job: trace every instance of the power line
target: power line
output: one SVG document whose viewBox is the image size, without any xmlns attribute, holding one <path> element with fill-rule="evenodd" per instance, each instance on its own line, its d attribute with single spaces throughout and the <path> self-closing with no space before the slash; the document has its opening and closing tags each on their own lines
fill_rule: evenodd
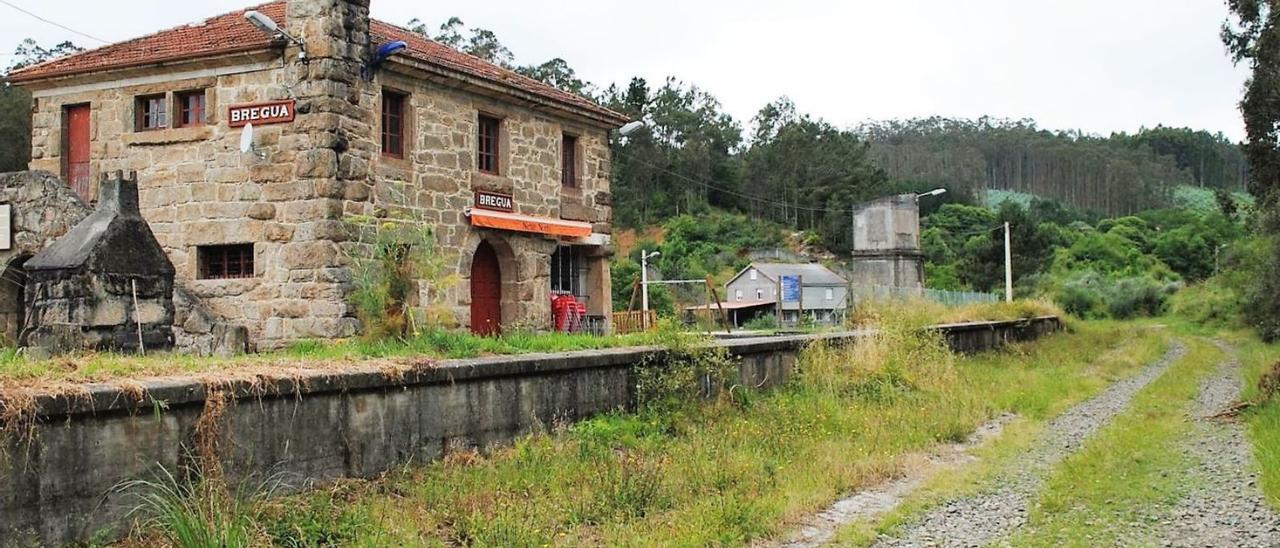
<svg viewBox="0 0 1280 548">
<path fill-rule="evenodd" d="M 14 4 L 6 0 L 0 0 L 0 4 L 3 4 L 18 11 L 34 18 L 38 20 L 89 39 L 105 44 L 109 44 L 110 42 L 79 31 L 40 16 Z"/>
</svg>

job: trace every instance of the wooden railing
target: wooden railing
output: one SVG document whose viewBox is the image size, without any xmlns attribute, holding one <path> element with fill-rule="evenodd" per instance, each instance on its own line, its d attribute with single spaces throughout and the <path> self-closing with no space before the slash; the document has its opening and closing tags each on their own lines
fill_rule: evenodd
<svg viewBox="0 0 1280 548">
<path fill-rule="evenodd" d="M 651 310 L 649 311 L 636 311 L 614 312 L 612 315 L 612 324 L 614 333 L 621 334 L 640 332 L 656 328 L 657 322 L 657 316 L 656 311 Z"/>
</svg>

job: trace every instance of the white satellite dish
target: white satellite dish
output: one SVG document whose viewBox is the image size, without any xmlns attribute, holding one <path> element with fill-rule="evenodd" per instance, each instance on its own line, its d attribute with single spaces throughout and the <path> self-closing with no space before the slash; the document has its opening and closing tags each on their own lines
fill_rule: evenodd
<svg viewBox="0 0 1280 548">
<path fill-rule="evenodd" d="M 247 153 L 253 151 L 253 128 L 252 123 L 248 123 L 243 127 L 239 144 L 239 148 L 242 153 Z"/>
</svg>

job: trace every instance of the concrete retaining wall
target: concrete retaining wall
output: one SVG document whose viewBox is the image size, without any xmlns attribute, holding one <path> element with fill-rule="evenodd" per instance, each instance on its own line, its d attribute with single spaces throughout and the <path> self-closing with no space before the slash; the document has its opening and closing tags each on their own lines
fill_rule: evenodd
<svg viewBox="0 0 1280 548">
<path fill-rule="evenodd" d="M 138 401 L 113 384 L 86 385 L 87 392 L 75 397 L 41 396 L 33 441 L 6 439 L 0 465 L 0 545 L 34 543 L 52 546 L 88 538 L 97 532 L 122 526 L 135 499 L 114 489 L 126 480 L 154 478 L 160 466 L 174 472 L 187 462 L 201 441 L 215 440 L 229 480 L 276 476 L 295 488 L 344 477 L 374 477 L 400 462 L 433 460 L 454 449 L 495 445 L 556 421 L 574 421 L 600 413 L 635 407 L 634 374 L 637 364 L 662 362 L 665 351 L 657 346 L 548 354 L 533 354 L 446 361 L 393 379 L 374 366 L 338 372 L 318 372 L 256 386 L 249 381 L 231 382 L 212 394 L 208 387 L 191 379 L 166 379 L 143 382 L 147 393 Z M 739 339 L 717 342 L 739 359 L 740 382 L 746 387 L 765 388 L 784 384 L 800 350 L 815 339 L 850 340 L 858 332 Z M 1025 340 L 1060 328 L 1057 317 L 1030 320 L 939 326 L 952 346 L 964 352 L 995 347 L 1007 340 Z M 216 438 L 200 437 L 198 425 L 202 420 L 220 433 Z"/>
</svg>

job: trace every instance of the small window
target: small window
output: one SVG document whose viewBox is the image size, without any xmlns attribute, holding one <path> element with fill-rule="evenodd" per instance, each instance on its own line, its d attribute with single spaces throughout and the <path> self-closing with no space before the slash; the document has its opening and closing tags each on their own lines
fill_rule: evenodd
<svg viewBox="0 0 1280 548">
<path fill-rule="evenodd" d="M 578 246 L 558 246 L 551 256 L 551 291 L 556 294 L 570 294 L 580 297 L 585 297 L 584 287 L 587 267 L 582 248 Z"/>
<path fill-rule="evenodd" d="M 736 291 L 735 289 L 735 300 L 738 301 L 742 301 L 743 297 L 743 292 L 741 289 L 737 289 Z"/>
<path fill-rule="evenodd" d="M 477 164 L 479 171 L 491 174 L 499 174 L 499 141 L 500 119 L 481 114 L 478 118 L 478 147 Z"/>
<path fill-rule="evenodd" d="M 826 288 L 825 293 L 825 299 L 829 301 L 833 300 L 834 298 L 834 289 L 832 288 Z"/>
<path fill-rule="evenodd" d="M 175 127 L 187 127 L 202 126 L 205 124 L 206 102 L 205 93 L 203 90 L 186 92 L 176 94 L 176 103 L 178 111 L 178 116 L 175 122 Z"/>
<path fill-rule="evenodd" d="M 758 275 L 756 270 L 752 268 L 749 272 L 749 274 L 750 280 L 754 281 L 758 279 Z"/>
<path fill-rule="evenodd" d="M 136 121 L 136 130 L 143 131 L 161 129 L 167 127 L 167 116 L 165 94 L 138 97 L 135 105 Z"/>
<path fill-rule="evenodd" d="M 197 247 L 197 257 L 199 264 L 199 279 L 216 279 L 249 278 L 254 276 L 254 247 L 252 243 L 223 245 L 203 246 Z"/>
<path fill-rule="evenodd" d="M 407 95 L 389 90 L 384 90 L 382 97 L 381 120 L 382 124 L 381 133 L 382 152 L 386 156 L 397 158 L 404 158 L 404 106 Z"/>
<path fill-rule="evenodd" d="M 763 300 L 764 296 L 763 293 L 763 289 L 757 289 L 756 292 L 756 299 L 759 300 Z"/>
<path fill-rule="evenodd" d="M 577 160 L 577 137 L 565 134 L 562 138 L 562 186 L 568 188 L 578 188 Z"/>
</svg>

